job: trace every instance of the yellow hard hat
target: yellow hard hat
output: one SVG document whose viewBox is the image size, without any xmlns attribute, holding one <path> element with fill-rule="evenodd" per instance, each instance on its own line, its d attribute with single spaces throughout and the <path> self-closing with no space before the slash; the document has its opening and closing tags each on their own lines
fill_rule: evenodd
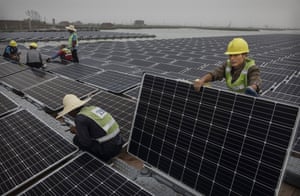
<svg viewBox="0 0 300 196">
<path fill-rule="evenodd" d="M 9 43 L 9 46 L 13 47 L 17 47 L 17 42 L 15 40 L 11 40 Z"/>
<path fill-rule="evenodd" d="M 233 55 L 238 54 L 249 53 L 248 43 L 242 38 L 234 38 L 233 40 L 229 42 L 227 49 L 228 50 L 224 53 L 227 55 Z"/>
<path fill-rule="evenodd" d="M 32 43 L 31 42 L 29 46 L 33 48 L 37 48 L 38 47 L 37 43 L 33 42 Z"/>
</svg>

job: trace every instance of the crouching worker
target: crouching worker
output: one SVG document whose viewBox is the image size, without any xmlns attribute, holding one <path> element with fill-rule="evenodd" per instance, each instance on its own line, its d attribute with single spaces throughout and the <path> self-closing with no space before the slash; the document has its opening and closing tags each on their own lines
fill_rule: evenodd
<svg viewBox="0 0 300 196">
<path fill-rule="evenodd" d="M 62 111 L 58 115 L 56 118 L 57 119 L 67 114 L 75 118 L 75 129 L 71 127 L 71 132 L 75 134 L 75 136 L 73 139 L 74 144 L 78 146 L 82 150 L 89 152 L 103 161 L 108 162 L 112 158 L 120 153 L 122 146 L 124 143 L 122 138 L 120 132 L 119 126 L 113 117 L 109 113 L 98 107 L 94 106 L 84 106 L 90 99 L 81 100 L 75 95 L 71 94 L 67 94 L 63 99 L 63 103 L 64 107 Z"/>
<path fill-rule="evenodd" d="M 71 50 L 66 47 L 66 45 L 62 44 L 60 47 L 59 51 L 54 55 L 46 60 L 47 62 L 51 62 L 51 60 L 53 60 L 59 57 L 60 57 L 61 63 L 63 64 L 67 64 L 68 62 L 72 62 L 73 60 L 72 54 Z"/>
<path fill-rule="evenodd" d="M 18 62 L 20 61 L 20 56 L 21 52 L 18 51 L 17 42 L 15 40 L 11 40 L 9 43 L 9 44 L 4 50 L 3 57 L 9 60 L 12 60 Z"/>
<path fill-rule="evenodd" d="M 34 68 L 45 68 L 45 66 L 43 62 L 41 53 L 37 50 L 38 46 L 37 43 L 33 42 L 29 44 L 29 50 L 27 51 L 26 58 L 26 65 L 27 65 Z"/>
</svg>

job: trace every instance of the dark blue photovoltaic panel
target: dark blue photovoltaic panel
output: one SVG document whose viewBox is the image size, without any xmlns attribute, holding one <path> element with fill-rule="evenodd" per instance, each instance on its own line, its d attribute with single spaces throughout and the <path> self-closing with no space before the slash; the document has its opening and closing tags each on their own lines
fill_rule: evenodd
<svg viewBox="0 0 300 196">
<path fill-rule="evenodd" d="M 18 91 L 21 91 L 32 86 L 40 83 L 46 81 L 55 77 L 56 76 L 45 71 L 37 69 L 28 69 L 23 71 L 22 71 L 12 74 L 1 79 L 5 84 Z"/>
<path fill-rule="evenodd" d="M 83 153 L 70 161 L 50 175 L 45 178 L 23 192 L 21 195 L 68 195 L 72 196 L 77 195 L 109 195 L 132 196 L 148 196 L 153 195 L 129 179 L 126 178 L 116 171 L 106 165 L 102 162 L 87 153 Z"/>
<path fill-rule="evenodd" d="M 4 117 L 0 118 L 0 125 L 1 129 L 0 136 L 0 145 L 1 149 L 0 154 L 0 195 L 4 194 L 16 188 L 30 179 L 66 158 L 77 151 L 77 147 L 70 143 L 40 120 L 26 110 L 20 110 Z"/>
<path fill-rule="evenodd" d="M 17 103 L 16 103 L 4 94 L 1 91 L 0 94 L 0 117 L 8 113 L 17 109 L 18 107 Z"/>
<path fill-rule="evenodd" d="M 80 82 L 68 79 L 58 77 L 39 84 L 39 85 L 34 86 L 25 90 L 24 89 L 24 94 L 35 101 L 37 101 L 42 104 L 48 109 L 52 111 L 56 111 L 63 107 L 62 103 L 63 97 L 67 94 L 74 94 L 80 98 L 82 98 L 90 95 L 99 90 L 89 85 L 88 85 L 80 83 Z"/>
<path fill-rule="evenodd" d="M 207 195 L 278 195 L 278 188 L 282 179 L 283 168 L 289 154 L 288 149 L 293 141 L 295 124 L 298 118 L 299 108 L 249 96 L 202 87 L 200 92 L 195 92 L 192 84 L 188 83 L 146 74 L 143 79 L 142 86 L 129 143 L 128 152 L 134 155 L 189 187 L 194 191 Z"/>
<path fill-rule="evenodd" d="M 140 82 L 141 78 L 137 76 L 131 75 L 124 73 L 113 71 L 105 71 L 95 75 L 85 78 L 80 81 L 82 81 L 97 87 L 110 91 L 114 93 L 121 93 L 133 87 L 138 85 Z"/>
<path fill-rule="evenodd" d="M 65 76 L 72 79 L 77 80 L 84 77 L 95 74 L 98 72 L 104 71 L 102 70 L 104 69 L 100 69 L 95 67 L 86 66 L 81 64 L 75 63 L 77 64 L 72 64 L 67 66 L 59 67 L 61 68 L 52 69 L 51 71 L 58 74 Z"/>
<path fill-rule="evenodd" d="M 8 62 L 0 64 L 0 78 L 10 75 L 14 73 L 16 73 L 23 70 L 28 69 L 28 66 L 15 64 L 10 62 Z"/>
</svg>

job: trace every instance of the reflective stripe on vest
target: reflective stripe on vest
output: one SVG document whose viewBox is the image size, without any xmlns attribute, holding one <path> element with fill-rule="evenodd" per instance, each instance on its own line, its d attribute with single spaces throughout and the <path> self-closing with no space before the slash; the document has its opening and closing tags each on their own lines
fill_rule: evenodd
<svg viewBox="0 0 300 196">
<path fill-rule="evenodd" d="M 115 120 L 110 114 L 98 107 L 93 106 L 90 106 L 82 108 L 79 114 L 86 116 L 91 119 L 99 125 L 106 133 L 106 135 L 102 137 L 95 139 L 101 143 L 109 140 L 115 137 L 120 131 L 119 126 Z"/>
<path fill-rule="evenodd" d="M 251 66 L 255 65 L 255 61 L 251 59 L 247 58 L 246 59 L 246 63 L 240 75 L 236 81 L 232 83 L 232 79 L 231 70 L 232 67 L 229 60 L 227 60 L 227 63 L 225 71 L 226 83 L 228 88 L 233 91 L 238 92 L 244 92 L 247 86 L 248 86 L 247 82 L 247 75 L 248 71 Z"/>
</svg>

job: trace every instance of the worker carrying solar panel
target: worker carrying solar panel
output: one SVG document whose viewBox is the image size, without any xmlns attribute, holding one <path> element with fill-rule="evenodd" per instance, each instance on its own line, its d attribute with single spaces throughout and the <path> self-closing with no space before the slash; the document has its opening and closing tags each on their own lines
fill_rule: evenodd
<svg viewBox="0 0 300 196">
<path fill-rule="evenodd" d="M 62 111 L 57 114 L 57 119 L 67 114 L 75 118 L 75 127 L 71 127 L 71 132 L 75 134 L 75 136 L 73 139 L 74 144 L 78 146 L 82 150 L 89 152 L 103 161 L 108 162 L 115 156 L 119 154 L 122 148 L 124 141 L 120 134 L 120 131 L 118 123 L 115 120 L 110 114 L 99 107 L 93 106 L 85 106 L 90 99 L 81 100 L 75 95 L 71 94 L 67 94 L 63 99 L 63 103 L 64 107 Z"/>
<path fill-rule="evenodd" d="M 59 57 L 60 57 L 61 63 L 63 64 L 67 64 L 69 62 L 73 61 L 72 53 L 70 49 L 64 44 L 62 44 L 61 46 L 60 44 L 59 50 L 56 54 L 51 57 L 46 60 L 48 62 L 50 62 L 55 59 Z"/>
<path fill-rule="evenodd" d="M 248 57 L 249 50 L 248 43 L 242 38 L 234 38 L 228 45 L 227 50 L 224 54 L 228 55 L 228 60 L 222 65 L 218 67 L 213 71 L 208 73 L 202 77 L 194 81 L 194 87 L 196 91 L 200 91 L 200 88 L 207 82 L 225 79 L 227 87 L 232 91 L 243 93 L 254 96 L 258 96 L 261 88 L 261 81 L 260 72 L 259 68 L 255 65 L 255 61 Z"/>
<path fill-rule="evenodd" d="M 18 45 L 16 41 L 15 40 L 11 40 L 9 43 L 9 44 L 4 50 L 3 57 L 9 60 L 12 60 L 18 62 L 20 61 L 20 56 L 21 52 L 18 51 L 18 47 L 17 47 Z"/>
</svg>

